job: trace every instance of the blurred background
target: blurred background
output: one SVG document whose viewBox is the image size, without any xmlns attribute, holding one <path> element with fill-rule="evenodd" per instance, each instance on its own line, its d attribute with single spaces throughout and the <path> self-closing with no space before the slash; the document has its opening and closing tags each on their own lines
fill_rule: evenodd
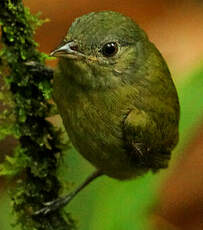
<svg viewBox="0 0 203 230">
<path fill-rule="evenodd" d="M 39 50 L 48 53 L 59 44 L 72 22 L 75 18 L 91 11 L 108 10 L 118 11 L 133 18 L 147 33 L 149 37 L 162 53 L 167 62 L 178 91 L 181 107 L 180 134 L 180 141 L 173 154 L 169 168 L 154 175 L 150 173 L 139 179 L 125 182 L 121 182 L 105 177 L 101 177 L 79 194 L 76 198 L 67 208 L 78 223 L 78 230 L 184 230 L 203 230 L 203 41 L 203 2 L 199 0 L 116 0 L 99 0 L 95 1 L 89 0 L 26 0 L 25 3 L 33 13 L 42 12 L 42 17 L 51 19 L 36 31 L 36 40 L 39 44 Z M 73 182 L 72 189 L 80 183 L 94 168 L 73 149 L 66 154 L 64 166 L 61 170 L 61 175 L 65 175 L 67 181 Z M 1 230 L 7 230 L 14 229 L 9 225 L 14 222 L 7 193 L 8 186 L 3 178 L 0 182 L 0 216 Z M 0 144 L 0 151 L 5 153 L 9 152 L 14 144 L 13 139 L 8 139 Z M 53 68 L 56 64 L 56 60 L 48 62 Z M 60 118 L 56 118 L 55 122 L 60 122 Z"/>
</svg>

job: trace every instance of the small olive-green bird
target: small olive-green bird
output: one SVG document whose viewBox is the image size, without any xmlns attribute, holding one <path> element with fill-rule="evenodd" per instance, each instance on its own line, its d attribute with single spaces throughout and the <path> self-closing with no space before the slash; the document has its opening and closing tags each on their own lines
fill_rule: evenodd
<svg viewBox="0 0 203 230">
<path fill-rule="evenodd" d="M 76 19 L 71 26 L 63 41 L 51 55 L 59 58 L 58 67 L 54 75 L 54 98 L 68 135 L 75 148 L 90 162 L 96 167 L 97 171 L 90 176 L 76 191 L 65 197 L 45 204 L 45 208 L 37 213 L 46 213 L 69 202 L 75 194 L 96 177 L 103 174 L 121 180 L 134 178 L 151 170 L 155 172 L 160 169 L 167 167 L 171 152 L 176 145 L 178 140 L 179 104 L 176 90 L 166 63 L 157 49 L 149 40 L 146 34 L 133 20 L 117 12 L 107 11 L 90 13 Z"/>
</svg>

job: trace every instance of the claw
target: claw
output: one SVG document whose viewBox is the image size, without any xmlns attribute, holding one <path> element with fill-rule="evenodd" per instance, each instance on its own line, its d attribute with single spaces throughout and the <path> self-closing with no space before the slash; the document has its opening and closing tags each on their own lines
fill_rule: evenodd
<svg viewBox="0 0 203 230">
<path fill-rule="evenodd" d="M 49 205 L 48 206 L 41 209 L 35 212 L 34 211 L 34 215 L 39 215 L 40 214 L 45 215 L 52 211 L 56 210 L 58 207 L 54 207 Z M 45 203 L 44 205 L 46 205 Z"/>
<path fill-rule="evenodd" d="M 50 202 L 43 203 L 44 206 L 48 206 L 52 205 L 54 201 L 50 201 Z"/>
<path fill-rule="evenodd" d="M 24 65 L 29 66 L 35 66 L 39 65 L 39 63 L 34 61 L 29 61 L 24 63 L 26 64 Z"/>
<path fill-rule="evenodd" d="M 70 202 L 73 197 L 72 195 L 71 197 L 71 193 L 70 195 L 64 197 L 51 201 L 44 203 L 42 204 L 46 207 L 44 207 L 41 209 L 35 212 L 34 211 L 34 215 L 38 215 L 41 214 L 45 215 L 49 213 L 50 212 L 57 210 L 59 208 L 64 206 Z"/>
</svg>

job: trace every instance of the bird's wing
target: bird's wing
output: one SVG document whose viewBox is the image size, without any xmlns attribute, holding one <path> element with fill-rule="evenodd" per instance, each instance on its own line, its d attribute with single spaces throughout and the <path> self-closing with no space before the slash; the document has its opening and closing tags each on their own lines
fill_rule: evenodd
<svg viewBox="0 0 203 230">
<path fill-rule="evenodd" d="M 130 152 L 140 164 L 143 164 L 143 167 L 149 167 L 155 171 L 160 168 L 164 168 L 168 166 L 168 161 L 170 158 L 170 151 L 165 151 L 164 147 L 161 142 L 161 130 L 159 129 L 157 124 L 145 111 L 134 108 L 128 114 L 124 121 L 124 136 L 127 148 Z"/>
</svg>

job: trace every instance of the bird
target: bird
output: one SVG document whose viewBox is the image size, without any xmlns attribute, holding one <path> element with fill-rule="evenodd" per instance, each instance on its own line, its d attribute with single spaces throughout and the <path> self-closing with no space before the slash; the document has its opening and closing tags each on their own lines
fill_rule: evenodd
<svg viewBox="0 0 203 230">
<path fill-rule="evenodd" d="M 86 14 L 74 20 L 62 42 L 50 55 L 59 59 L 58 65 L 54 72 L 53 89 L 53 97 L 70 140 L 77 151 L 97 169 L 73 192 L 64 197 L 45 203 L 45 207 L 35 213 L 46 214 L 70 202 L 76 194 L 97 177 L 104 175 L 120 180 L 126 180 L 136 178 L 150 171 L 156 172 L 163 168 L 167 168 L 172 151 L 178 142 L 178 128 L 180 113 L 180 107 L 177 92 L 167 65 L 163 57 L 144 31 L 129 17 L 115 11 L 100 11 Z"/>
</svg>

